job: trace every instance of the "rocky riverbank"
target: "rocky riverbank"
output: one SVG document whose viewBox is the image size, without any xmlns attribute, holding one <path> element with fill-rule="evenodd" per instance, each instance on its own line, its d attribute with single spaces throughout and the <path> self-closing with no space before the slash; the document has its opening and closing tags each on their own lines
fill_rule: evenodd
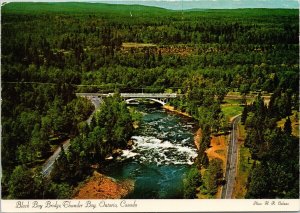
<svg viewBox="0 0 300 213">
<path fill-rule="evenodd" d="M 73 198 L 76 199 L 118 199 L 126 197 L 134 188 L 134 182 L 131 180 L 127 180 L 120 182 L 117 181 L 110 177 L 104 175 L 97 172 L 94 172 L 92 177 L 91 177 L 85 181 L 85 182 L 82 186 L 78 188 Z"/>
<path fill-rule="evenodd" d="M 174 108 L 173 106 L 168 105 L 164 105 L 163 108 L 169 111 L 173 112 L 177 114 L 183 115 L 187 117 L 192 118 L 192 116 L 185 112 L 183 112 Z M 194 143 L 197 149 L 199 150 L 200 140 L 202 135 L 201 128 L 199 128 L 195 134 L 194 139 Z"/>
<path fill-rule="evenodd" d="M 172 106 L 168 105 L 164 105 L 163 108 L 169 111 L 174 112 L 177 114 L 183 115 L 191 118 L 192 116 L 191 117 L 188 113 L 184 112 L 181 111 L 176 109 Z"/>
</svg>

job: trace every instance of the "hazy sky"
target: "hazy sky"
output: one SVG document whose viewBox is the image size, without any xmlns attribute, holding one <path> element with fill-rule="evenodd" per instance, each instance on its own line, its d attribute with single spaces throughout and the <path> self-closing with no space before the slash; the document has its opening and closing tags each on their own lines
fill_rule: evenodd
<svg viewBox="0 0 300 213">
<path fill-rule="evenodd" d="M 105 0 L 94 0 L 99 2 L 114 3 L 135 4 L 139 4 L 155 6 L 163 7 L 171 9 L 180 9 L 201 8 L 299 8 L 298 0 L 151 0 L 153 1 L 147 0 L 109 0 L 111 1 Z"/>
<path fill-rule="evenodd" d="M 86 2 L 100 2 L 116 4 L 140 4 L 145 5 L 162 7 L 170 9 L 180 9 L 203 8 L 299 8 L 298 0 L 61 0 L 63 1 L 70 1 L 77 2 L 75 1 Z M 18 0 L 21 1 L 30 1 L 43 2 L 56 1 L 54 0 Z M 11 2 L 16 0 L 7 0 Z M 60 0 L 56 0 L 58 3 Z M 1 0 L 4 1 L 6 0 Z"/>
</svg>

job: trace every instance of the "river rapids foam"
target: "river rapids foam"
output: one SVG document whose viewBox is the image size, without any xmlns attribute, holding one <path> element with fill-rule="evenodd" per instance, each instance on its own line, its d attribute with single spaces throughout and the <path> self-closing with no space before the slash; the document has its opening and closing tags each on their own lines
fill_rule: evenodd
<svg viewBox="0 0 300 213">
<path fill-rule="evenodd" d="M 193 164 L 195 159 L 197 155 L 196 149 L 188 146 L 184 145 L 187 139 L 182 140 L 182 144 L 178 143 L 172 143 L 169 141 L 162 140 L 152 136 L 133 136 L 131 139 L 135 142 L 131 150 L 123 150 L 123 154 L 121 156 L 121 160 L 132 159 L 138 162 L 143 163 L 156 163 L 157 165 L 178 164 L 189 164 L 189 165 Z"/>
</svg>

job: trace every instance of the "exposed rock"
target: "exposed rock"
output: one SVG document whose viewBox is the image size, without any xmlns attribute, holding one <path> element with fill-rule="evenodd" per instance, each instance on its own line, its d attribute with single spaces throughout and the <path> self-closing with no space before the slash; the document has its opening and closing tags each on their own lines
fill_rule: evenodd
<svg viewBox="0 0 300 213">
<path fill-rule="evenodd" d="M 134 141 L 133 140 L 129 140 L 127 144 L 127 148 L 130 149 L 132 149 L 133 144 L 134 146 Z"/>
<path fill-rule="evenodd" d="M 117 181 L 112 178 L 106 176 L 97 172 L 94 172 L 93 176 L 79 189 L 74 197 L 76 199 L 118 199 L 123 198 L 131 192 L 134 188 L 134 182 L 131 180 L 127 180 L 120 182 Z"/>
<path fill-rule="evenodd" d="M 99 168 L 99 164 L 95 164 L 90 166 L 92 167 L 90 168 L 97 169 Z"/>
<path fill-rule="evenodd" d="M 112 151 L 112 156 L 115 158 L 121 155 L 122 155 L 123 152 L 122 149 L 116 149 Z"/>
</svg>

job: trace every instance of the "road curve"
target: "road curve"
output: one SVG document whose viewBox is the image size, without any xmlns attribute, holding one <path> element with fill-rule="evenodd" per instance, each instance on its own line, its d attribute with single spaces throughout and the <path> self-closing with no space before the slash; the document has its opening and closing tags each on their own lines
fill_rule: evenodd
<svg viewBox="0 0 300 213">
<path fill-rule="evenodd" d="M 54 155 L 52 155 L 47 159 L 42 168 L 42 173 L 45 177 L 46 176 L 50 175 L 51 171 L 52 171 L 55 160 L 57 159 L 61 151 L 61 147 L 60 147 L 58 148 L 57 148 L 53 154 Z M 64 150 L 67 150 L 69 148 L 70 144 L 70 139 L 67 139 L 67 140 L 63 142 L 63 146 Z"/>
<path fill-rule="evenodd" d="M 53 168 L 54 163 L 55 161 L 59 156 L 61 152 L 61 147 L 58 147 L 55 151 L 46 161 L 43 165 L 42 170 L 42 174 L 45 176 L 49 176 Z M 91 96 L 92 97 L 85 97 L 87 98 L 94 104 L 95 108 L 95 109 L 90 116 L 86 121 L 89 125 L 90 123 L 95 111 L 98 109 L 102 101 L 100 98 Z M 66 139 L 62 144 L 65 151 L 68 150 L 68 149 L 70 145 L 70 139 Z"/>
<path fill-rule="evenodd" d="M 240 115 L 238 115 L 233 118 L 232 123 L 232 130 L 230 135 L 230 139 L 228 148 L 227 157 L 226 171 L 225 176 L 226 183 L 225 184 L 222 188 L 222 192 L 221 197 L 223 199 L 231 199 L 232 197 L 233 188 L 235 183 L 236 174 L 237 168 L 237 157 L 238 129 L 238 124 L 240 120 Z"/>
</svg>

